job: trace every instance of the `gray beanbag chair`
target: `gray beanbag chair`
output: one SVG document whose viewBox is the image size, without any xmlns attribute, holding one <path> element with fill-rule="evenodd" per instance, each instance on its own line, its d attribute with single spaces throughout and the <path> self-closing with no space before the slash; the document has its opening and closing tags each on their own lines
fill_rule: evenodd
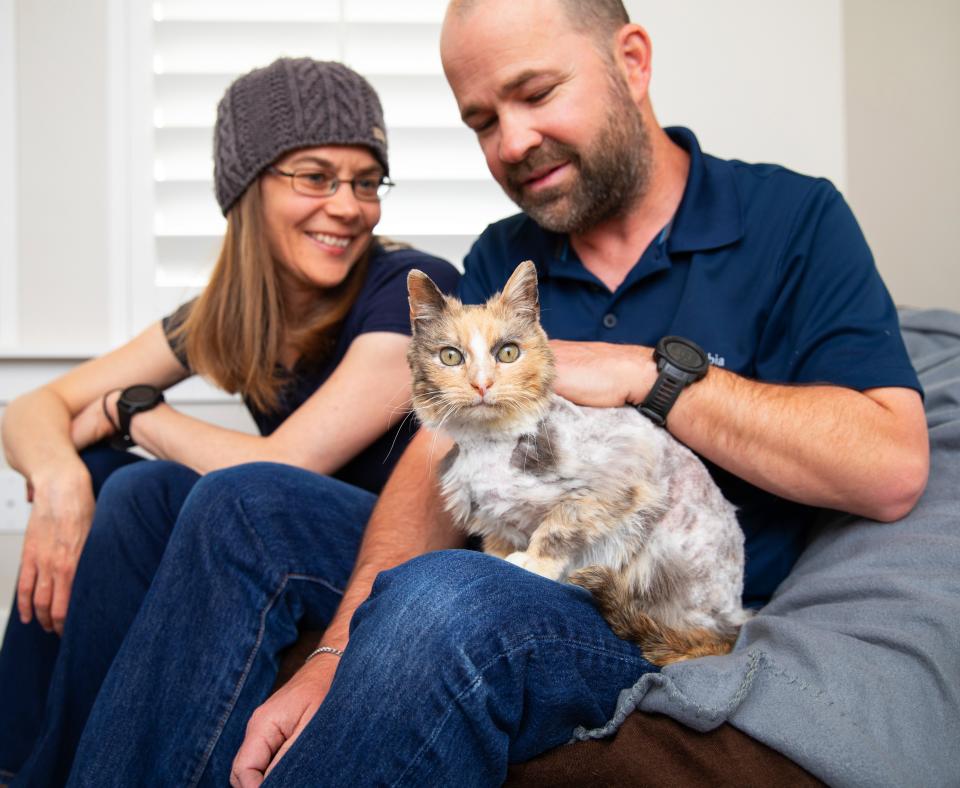
<svg viewBox="0 0 960 788">
<path fill-rule="evenodd" d="M 900 522 L 886 524 L 840 516 L 820 530 L 768 605 L 745 626 L 733 654 L 669 666 L 658 674 L 649 674 L 622 693 L 615 718 L 603 729 L 576 731 L 576 738 L 598 738 L 614 731 L 630 711 L 661 712 L 697 730 L 710 730 L 725 721 L 787 756 L 827 783 L 838 786 L 960 786 L 960 314 L 943 311 L 902 311 L 901 323 L 908 350 L 924 387 L 931 444 L 931 472 L 927 490 L 915 510 Z"/>
</svg>

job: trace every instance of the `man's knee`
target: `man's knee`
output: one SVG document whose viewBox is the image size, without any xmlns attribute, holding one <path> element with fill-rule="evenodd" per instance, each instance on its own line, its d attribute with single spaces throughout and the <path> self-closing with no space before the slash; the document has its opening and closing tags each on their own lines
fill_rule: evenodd
<svg viewBox="0 0 960 788">
<path fill-rule="evenodd" d="M 377 627 L 390 627 L 395 639 L 408 639 L 423 645 L 424 639 L 462 646 L 472 641 L 485 642 L 491 637 L 510 639 L 515 633 L 514 622 L 523 630 L 522 617 L 532 609 L 526 587 L 531 579 L 534 584 L 546 581 L 492 556 L 470 550 L 447 550 L 425 554 L 379 575 L 374 584 L 369 600 L 357 612 L 354 623 L 357 629 L 365 620 L 374 619 Z"/>
</svg>

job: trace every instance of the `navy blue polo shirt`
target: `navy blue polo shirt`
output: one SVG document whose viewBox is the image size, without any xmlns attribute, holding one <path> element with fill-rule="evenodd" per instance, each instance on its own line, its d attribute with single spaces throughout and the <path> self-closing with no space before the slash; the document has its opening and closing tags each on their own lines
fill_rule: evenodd
<svg viewBox="0 0 960 788">
<path fill-rule="evenodd" d="M 415 268 L 426 272 L 444 293 L 454 293 L 460 274 L 449 262 L 410 248 L 386 249 L 378 242 L 373 247 L 366 276 L 360 292 L 340 327 L 333 351 L 319 362 L 301 358 L 292 370 L 277 370 L 286 380 L 280 392 L 277 410 L 265 412 L 244 401 L 261 435 L 269 435 L 325 382 L 345 356 L 353 340 L 359 335 L 372 332 L 411 333 L 406 279 L 409 271 Z M 406 419 L 401 425 L 388 431 L 332 475 L 338 479 L 373 492 L 379 492 L 418 426 L 414 419 Z M 191 301 L 163 320 L 163 327 L 168 339 L 173 328 L 183 320 Z M 190 368 L 182 348 L 171 343 L 171 348 L 186 369 Z M 317 440 L 324 440 L 324 436 L 318 435 Z"/>
<path fill-rule="evenodd" d="M 723 160 L 702 153 L 694 135 L 685 128 L 670 128 L 666 133 L 691 156 L 688 180 L 677 213 L 645 251 L 614 293 L 584 267 L 565 235 L 544 231 L 523 213 L 490 225 L 469 250 L 459 291 L 465 303 L 481 303 L 500 288 L 518 263 L 531 258 L 538 268 L 542 324 L 550 338 L 654 345 L 664 334 L 686 336 L 705 348 L 715 365 L 753 379 L 778 383 L 828 383 L 860 390 L 876 387 L 921 388 L 902 341 L 895 307 L 877 271 L 870 250 L 845 200 L 829 181 L 803 176 L 776 165 Z M 778 498 L 707 462 L 727 498 L 736 505 L 746 539 L 747 561 L 744 600 L 753 606 L 767 600 L 795 562 L 804 544 L 804 532 L 818 510 Z"/>
</svg>

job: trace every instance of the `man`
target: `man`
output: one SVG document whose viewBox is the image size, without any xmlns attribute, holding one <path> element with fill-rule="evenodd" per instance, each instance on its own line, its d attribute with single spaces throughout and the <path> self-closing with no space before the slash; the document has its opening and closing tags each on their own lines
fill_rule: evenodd
<svg viewBox="0 0 960 788">
<path fill-rule="evenodd" d="M 788 241 L 791 220 L 813 222 L 818 215 L 854 237 L 828 249 L 866 258 L 868 254 L 836 192 L 809 182 L 782 186 L 785 200 L 827 191 L 826 208 L 795 207 L 793 217 L 768 205 L 769 217 L 780 221 L 769 241 L 743 242 L 744 233 L 759 233 L 752 216 L 741 217 L 736 191 L 743 179 L 703 163 L 690 134 L 664 132 L 656 122 L 648 91 L 651 72 L 650 41 L 641 26 L 629 24 L 619 2 L 473 2 L 462 0 L 449 8 L 440 45 L 444 67 L 465 123 L 475 131 L 491 173 L 529 217 L 489 228 L 468 256 L 462 295 L 477 303 L 499 288 L 517 261 L 532 256 L 549 280 L 542 289 L 543 319 L 550 336 L 613 338 L 613 343 L 553 342 L 559 364 L 558 392 L 582 405 L 613 406 L 642 402 L 658 377 L 651 348 L 630 343 L 630 332 L 573 323 L 563 311 L 571 308 L 570 288 L 587 292 L 594 318 L 604 314 L 595 304 L 613 301 L 607 316 L 618 317 L 613 294 L 670 265 L 691 267 L 712 264 L 709 253 L 698 259 L 695 252 L 740 243 L 740 257 Z M 747 272 L 718 270 L 747 292 L 717 282 L 717 296 L 648 281 L 651 300 L 697 298 L 710 314 L 700 321 L 682 318 L 683 302 L 655 309 L 662 334 L 679 324 L 703 325 L 697 338 L 726 362 L 686 389 L 669 412 L 668 428 L 677 438 L 723 470 L 786 500 L 853 512 L 882 521 L 903 517 L 923 491 L 927 470 L 926 427 L 917 385 L 902 350 L 874 381 L 853 380 L 864 371 L 850 369 L 819 385 L 789 386 L 750 380 L 760 370 L 777 366 L 762 355 L 789 355 L 791 347 L 815 355 L 836 349 L 847 366 L 850 352 L 877 353 L 870 365 L 891 360 L 849 336 L 836 343 L 816 336 L 813 310 L 851 311 L 850 321 L 873 321 L 858 304 L 820 306 L 801 299 L 827 295 L 789 277 L 821 277 L 825 287 L 856 288 L 848 294 L 891 316 L 889 302 L 868 260 L 811 260 L 809 269 L 777 278 L 765 270 L 784 261 L 742 260 Z M 350 589 L 323 643 L 345 649 L 349 619 L 379 571 L 431 548 L 459 544 L 437 513 L 438 504 L 429 479 L 430 456 L 443 452 L 436 437 L 423 435 L 402 461 L 370 522 Z M 748 588 L 758 599 L 770 595 L 796 555 L 795 532 L 785 539 L 782 530 L 765 546 L 760 524 L 748 523 L 762 534 L 752 542 L 768 552 Z M 326 653 L 310 662 L 291 684 L 266 705 L 279 708 L 308 684 L 315 698 L 325 695 L 338 657 Z M 502 747 L 491 752 L 478 745 L 476 750 L 497 759 L 492 774 L 502 776 L 506 758 L 532 754 L 528 730 L 511 730 L 520 745 L 501 730 Z M 268 763 L 263 750 L 255 753 L 265 722 L 257 719 L 234 766 L 241 785 L 248 769 Z M 698 189 L 703 205 L 681 205 L 685 193 Z M 828 253 L 818 238 L 808 242 L 811 256 Z M 753 311 L 778 323 L 767 327 L 749 321 Z M 800 364 L 795 365 L 795 380 L 813 385 Z M 723 258 L 730 267 L 739 260 L 736 248 Z M 762 509 L 793 512 L 793 507 L 774 508 L 745 499 Z M 338 748 L 321 744 L 336 763 Z M 691 226 L 695 218 L 711 221 L 708 227 Z M 285 731 L 296 736 L 306 719 Z M 770 298 L 752 310 L 745 302 Z M 787 382 L 788 359 L 778 369 Z M 794 292 L 764 292 L 779 285 Z M 712 344 L 713 333 L 730 343 Z M 751 349 L 738 357 L 738 344 Z M 764 171 L 759 177 L 787 177 Z M 774 576 L 767 584 L 757 572 Z"/>
<path fill-rule="evenodd" d="M 688 131 L 660 129 L 650 103 L 651 45 L 644 28 L 629 22 L 619 0 L 453 1 L 440 40 L 444 68 L 464 120 L 475 132 L 493 176 L 526 213 L 488 228 L 467 257 L 461 294 L 475 303 L 500 288 L 516 262 L 532 256 L 540 271 L 544 322 L 558 358 L 557 392 L 578 403 L 599 406 L 649 404 L 670 431 L 710 463 L 725 492 L 739 506 L 748 541 L 747 601 L 764 602 L 796 559 L 816 506 L 844 510 L 884 522 L 908 513 L 925 487 L 928 451 L 919 387 L 898 335 L 895 313 L 849 210 L 831 186 L 772 167 L 754 167 L 707 158 Z M 480 553 L 458 550 L 464 540 L 445 519 L 433 480 L 435 465 L 450 446 L 443 436 L 420 433 L 399 463 L 368 524 L 353 575 L 317 652 L 296 675 L 253 714 L 233 764 L 232 785 L 301 784 L 485 785 L 503 781 L 508 762 L 523 761 L 569 740 L 576 727 L 601 727 L 613 716 L 620 692 L 654 669 L 635 646 L 615 638 L 582 590 L 548 581 Z M 664 407 L 647 399 L 659 376 L 652 346 L 666 334 L 682 333 L 711 352 L 715 364 Z M 227 473 L 204 480 L 191 502 L 195 521 L 230 495 L 251 495 Z M 241 704 L 222 711 L 229 730 Z M 231 743 L 211 738 L 206 757 Z M 239 684 L 238 696 L 263 691 Z"/>
</svg>

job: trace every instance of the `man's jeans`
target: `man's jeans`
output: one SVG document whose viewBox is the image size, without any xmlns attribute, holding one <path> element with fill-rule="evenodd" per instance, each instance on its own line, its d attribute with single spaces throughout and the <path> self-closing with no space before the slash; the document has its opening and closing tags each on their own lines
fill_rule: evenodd
<svg viewBox="0 0 960 788">
<path fill-rule="evenodd" d="M 446 551 L 422 556 L 378 577 L 372 594 L 353 617 L 350 642 L 325 703 L 265 784 L 283 786 L 404 784 L 413 785 L 494 785 L 504 780 L 508 761 L 521 761 L 569 740 L 577 725 L 600 726 L 611 717 L 619 691 L 653 668 L 635 646 L 615 638 L 583 590 L 540 578 L 503 561 L 471 551 Z M 296 639 L 298 619 L 321 629 L 336 609 L 373 502 L 372 496 L 332 480 L 284 466 L 255 463 L 211 474 L 199 481 L 185 503 L 153 583 L 103 685 L 82 738 L 69 784 L 88 786 L 224 786 L 251 713 L 267 697 L 277 671 L 277 652 Z"/>
</svg>

